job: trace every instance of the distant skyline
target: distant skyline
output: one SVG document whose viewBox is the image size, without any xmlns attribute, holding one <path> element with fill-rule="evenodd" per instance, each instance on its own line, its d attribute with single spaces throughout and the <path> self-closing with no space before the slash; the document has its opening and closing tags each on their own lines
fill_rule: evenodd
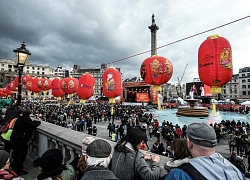
<svg viewBox="0 0 250 180">
<path fill-rule="evenodd" d="M 157 54 L 167 58 L 172 62 L 174 69 L 173 76 L 168 83 L 177 83 L 177 79 L 181 77 L 187 63 L 188 65 L 182 82 L 190 82 L 195 78 L 199 78 L 198 73 L 198 49 L 201 43 L 211 34 L 218 34 L 227 39 L 230 43 L 232 48 L 233 62 L 233 73 L 237 74 L 240 68 L 246 67 L 250 66 L 248 54 L 250 45 L 250 18 L 245 19 L 173 44 L 171 43 L 250 15 L 250 1 L 245 0 L 231 1 L 222 0 L 218 1 L 214 0 L 205 0 L 201 1 L 197 0 L 189 1 L 182 0 L 174 1 L 166 1 L 140 0 L 136 1 L 130 0 L 119 1 L 115 0 L 76 1 L 56 0 L 51 1 L 47 0 L 42 1 L 36 0 L 13 0 L 11 1 L 1 1 L 0 12 L 1 19 L 0 38 L 0 58 L 12 59 L 15 60 L 15 55 L 12 50 L 20 47 L 21 43 L 25 40 L 28 50 L 33 54 L 29 57 L 28 61 L 35 64 L 49 65 L 55 69 L 59 63 L 64 67 L 73 67 L 73 65 L 79 65 L 84 68 L 100 67 L 101 64 L 111 63 L 110 66 L 120 67 L 124 79 L 136 76 L 140 78 L 140 68 L 141 64 L 146 58 L 150 57 L 151 39 L 150 31 L 147 27 L 151 25 L 151 17 L 154 13 L 156 23 L 159 28 L 157 32 L 157 47 L 163 47 L 157 50 Z M 131 56 L 131 58 L 117 62 L 116 61 Z"/>
</svg>

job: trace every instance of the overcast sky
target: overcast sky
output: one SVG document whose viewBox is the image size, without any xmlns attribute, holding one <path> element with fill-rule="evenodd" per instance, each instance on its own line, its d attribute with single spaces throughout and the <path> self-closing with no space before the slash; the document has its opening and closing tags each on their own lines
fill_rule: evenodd
<svg viewBox="0 0 250 180">
<path fill-rule="evenodd" d="M 68 67 L 72 68 L 75 64 L 85 68 L 99 67 L 101 63 L 107 63 L 111 66 L 120 67 L 123 75 L 123 79 L 135 76 L 140 76 L 140 66 L 145 59 L 151 56 L 150 52 L 128 59 L 115 63 L 110 63 L 117 60 L 143 52 L 150 50 L 151 36 L 148 28 L 151 24 L 151 15 L 155 14 L 156 23 L 159 27 L 157 34 L 157 47 L 162 46 L 181 39 L 213 28 L 250 15 L 250 0 L 193 0 L 191 1 L 185 0 L 94 0 L 90 1 L 70 0 L 0 0 L 0 58 L 15 59 L 14 49 L 18 48 L 23 41 L 27 43 L 27 48 L 32 54 L 27 61 L 32 63 L 53 66 L 55 69 L 59 63 L 64 67 Z M 233 74 L 238 73 L 239 68 L 250 66 L 250 60 L 249 56 L 250 48 L 250 17 L 243 20 L 180 42 L 157 50 L 158 55 L 166 57 L 172 62 L 174 70 L 173 76 L 169 82 L 174 83 L 177 81 L 177 77 L 181 77 L 187 62 L 188 66 L 182 82 L 192 82 L 193 78 L 198 77 L 198 63 L 197 54 L 200 44 L 210 35 L 214 33 L 219 35 L 229 40 L 232 48 L 233 60 Z"/>
</svg>

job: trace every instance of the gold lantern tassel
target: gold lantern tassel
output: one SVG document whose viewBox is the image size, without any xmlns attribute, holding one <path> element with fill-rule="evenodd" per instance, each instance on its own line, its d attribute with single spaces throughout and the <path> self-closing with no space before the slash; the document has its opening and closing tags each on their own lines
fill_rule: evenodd
<svg viewBox="0 0 250 180">
<path fill-rule="evenodd" d="M 210 92 L 213 94 L 221 94 L 221 87 L 216 86 L 213 86 L 210 88 Z"/>
<path fill-rule="evenodd" d="M 70 99 L 68 103 L 66 106 L 67 108 L 71 103 Z"/>
<path fill-rule="evenodd" d="M 86 100 L 82 99 L 80 101 L 81 104 L 85 104 Z"/>
<path fill-rule="evenodd" d="M 157 85 L 154 85 L 153 88 L 154 91 L 162 91 L 162 87 Z"/>
<path fill-rule="evenodd" d="M 115 114 L 114 113 L 114 107 L 112 105 L 110 111 L 111 111 L 111 115 Z"/>
<path fill-rule="evenodd" d="M 158 110 L 162 110 L 161 104 L 160 103 L 160 99 L 158 95 L 157 100 L 158 106 Z"/>
<path fill-rule="evenodd" d="M 215 115 L 216 113 L 216 105 L 213 101 L 212 106 L 212 115 Z"/>
<path fill-rule="evenodd" d="M 115 103 L 115 98 L 109 98 L 109 103 Z"/>
</svg>

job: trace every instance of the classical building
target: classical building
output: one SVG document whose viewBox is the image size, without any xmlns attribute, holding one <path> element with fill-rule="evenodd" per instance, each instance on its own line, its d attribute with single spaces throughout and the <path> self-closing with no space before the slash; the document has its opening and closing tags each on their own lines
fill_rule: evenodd
<svg viewBox="0 0 250 180">
<path fill-rule="evenodd" d="M 1 68 L 0 81 L 0 86 L 3 87 L 4 87 L 13 80 L 16 75 L 17 77 L 17 62 L 14 60 L 4 59 L 0 59 Z M 33 64 L 27 61 L 23 69 L 23 74 L 28 74 L 32 76 L 42 77 L 46 77 L 49 78 L 54 77 L 54 75 L 55 69 L 49 66 L 40 65 L 36 64 Z"/>
</svg>

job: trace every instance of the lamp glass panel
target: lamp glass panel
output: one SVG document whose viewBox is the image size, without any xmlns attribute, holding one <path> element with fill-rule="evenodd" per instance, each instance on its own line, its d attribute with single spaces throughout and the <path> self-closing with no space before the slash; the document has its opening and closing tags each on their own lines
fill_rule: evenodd
<svg viewBox="0 0 250 180">
<path fill-rule="evenodd" d="M 27 53 L 17 52 L 16 55 L 18 63 L 19 64 L 25 65 L 23 64 L 25 64 L 27 59 L 29 55 Z M 19 59 L 18 57 L 19 55 Z"/>
</svg>

